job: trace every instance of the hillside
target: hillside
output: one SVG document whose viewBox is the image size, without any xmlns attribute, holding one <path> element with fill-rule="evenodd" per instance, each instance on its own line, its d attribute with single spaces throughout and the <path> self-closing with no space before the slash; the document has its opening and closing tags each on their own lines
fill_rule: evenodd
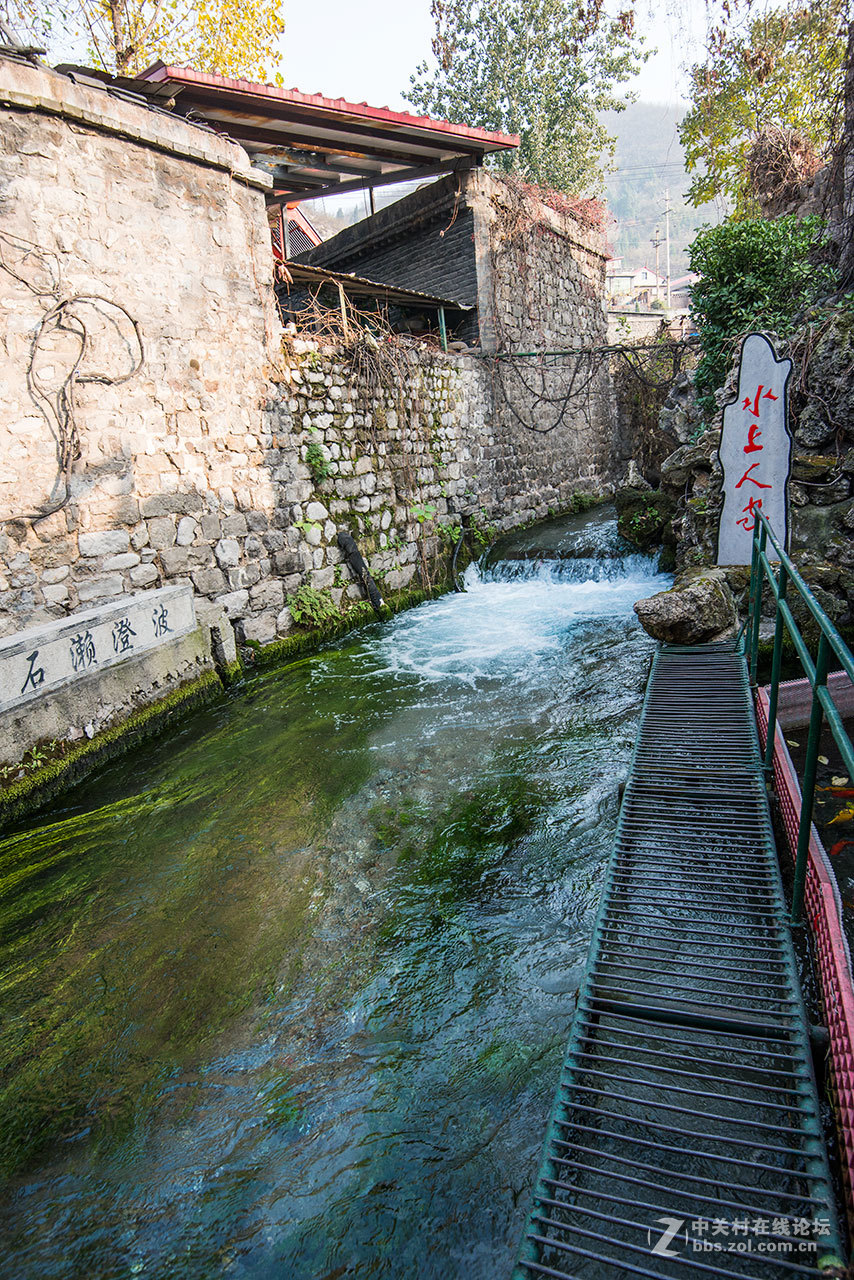
<svg viewBox="0 0 854 1280">
<path fill-rule="evenodd" d="M 674 279 L 688 271 L 686 248 L 702 225 L 720 222 L 723 211 L 711 203 L 696 209 L 686 203 L 684 198 L 691 181 L 684 169 L 684 154 L 675 129 L 685 110 L 678 107 L 640 102 L 632 104 L 622 113 L 604 112 L 602 119 L 605 126 L 617 139 L 615 158 L 616 171 L 606 177 L 608 207 L 616 222 L 608 233 L 614 256 L 621 257 L 627 267 L 655 266 L 655 249 L 651 243 L 657 226 L 664 237 L 665 190 L 669 186 L 671 207 L 671 274 Z M 665 246 L 660 247 L 660 274 L 665 272 Z"/>
</svg>

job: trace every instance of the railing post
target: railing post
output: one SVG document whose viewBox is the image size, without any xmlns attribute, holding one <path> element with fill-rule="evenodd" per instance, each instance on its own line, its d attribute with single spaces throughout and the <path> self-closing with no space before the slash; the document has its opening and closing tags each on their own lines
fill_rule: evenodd
<svg viewBox="0 0 854 1280">
<path fill-rule="evenodd" d="M 811 830 L 818 756 L 823 718 L 823 710 L 818 695 L 819 689 L 826 686 L 829 660 L 829 644 L 822 629 L 818 645 L 806 757 L 803 780 L 801 811 L 793 888 L 791 921 L 793 925 L 800 924 L 802 916 L 807 864 Z"/>
<path fill-rule="evenodd" d="M 759 539 L 757 544 L 755 527 L 751 568 L 751 576 L 749 614 L 750 618 L 749 633 L 749 669 L 751 686 L 755 688 L 757 671 L 763 577 L 762 557 L 765 550 L 767 539 L 766 528 L 760 517 Z"/>
<path fill-rule="evenodd" d="M 767 775 L 772 772 L 775 747 L 775 737 L 782 652 L 784 621 L 780 606 L 786 599 L 788 576 L 785 565 L 781 563 L 778 580 L 778 591 L 775 618 L 775 629 L 768 711 L 768 724 L 765 757 L 765 768 Z"/>
</svg>

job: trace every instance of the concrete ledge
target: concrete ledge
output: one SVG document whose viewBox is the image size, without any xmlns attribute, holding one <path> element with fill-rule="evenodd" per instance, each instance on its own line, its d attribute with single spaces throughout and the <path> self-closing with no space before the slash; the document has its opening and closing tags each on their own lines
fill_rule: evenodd
<svg viewBox="0 0 854 1280">
<path fill-rule="evenodd" d="M 59 757 L 21 778 L 17 778 L 0 790 L 0 830 L 34 812 L 59 793 L 84 779 L 98 767 L 127 750 L 136 743 L 160 733 L 172 722 L 196 707 L 211 700 L 223 691 L 223 684 L 216 671 L 208 670 L 174 689 L 163 698 L 138 710 L 122 721 L 109 727 L 91 740 L 85 739 L 71 746 Z"/>
</svg>

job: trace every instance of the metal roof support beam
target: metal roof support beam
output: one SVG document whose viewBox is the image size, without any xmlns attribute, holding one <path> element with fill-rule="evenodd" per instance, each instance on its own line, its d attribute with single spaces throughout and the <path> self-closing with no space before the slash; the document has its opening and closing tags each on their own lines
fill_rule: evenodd
<svg viewBox="0 0 854 1280">
<path fill-rule="evenodd" d="M 418 180 L 453 173 L 467 173 L 473 168 L 471 161 L 458 159 L 431 166 L 415 166 L 379 176 L 381 182 L 375 179 L 372 185 L 388 185 Z M 320 188 L 312 192 L 290 193 L 289 188 L 278 185 L 278 180 L 274 175 L 274 194 L 285 196 L 294 200 L 311 199 L 343 194 L 364 189 L 369 184 L 363 179 L 356 179 Z"/>
</svg>

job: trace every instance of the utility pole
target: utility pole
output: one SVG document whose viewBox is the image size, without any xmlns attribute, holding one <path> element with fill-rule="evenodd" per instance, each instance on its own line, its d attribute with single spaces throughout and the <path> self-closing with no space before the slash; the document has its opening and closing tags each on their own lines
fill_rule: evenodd
<svg viewBox="0 0 854 1280">
<path fill-rule="evenodd" d="M 669 312 L 671 305 L 671 267 L 670 244 L 670 215 L 671 211 L 669 186 L 665 192 L 665 199 L 666 203 L 665 212 L 666 261 L 666 301 Z"/>
<path fill-rule="evenodd" d="M 655 249 L 656 298 L 656 300 L 660 300 L 660 276 L 659 272 L 660 254 L 660 246 L 664 241 L 660 234 L 660 227 L 656 227 L 654 236 L 651 242 Z"/>
</svg>

